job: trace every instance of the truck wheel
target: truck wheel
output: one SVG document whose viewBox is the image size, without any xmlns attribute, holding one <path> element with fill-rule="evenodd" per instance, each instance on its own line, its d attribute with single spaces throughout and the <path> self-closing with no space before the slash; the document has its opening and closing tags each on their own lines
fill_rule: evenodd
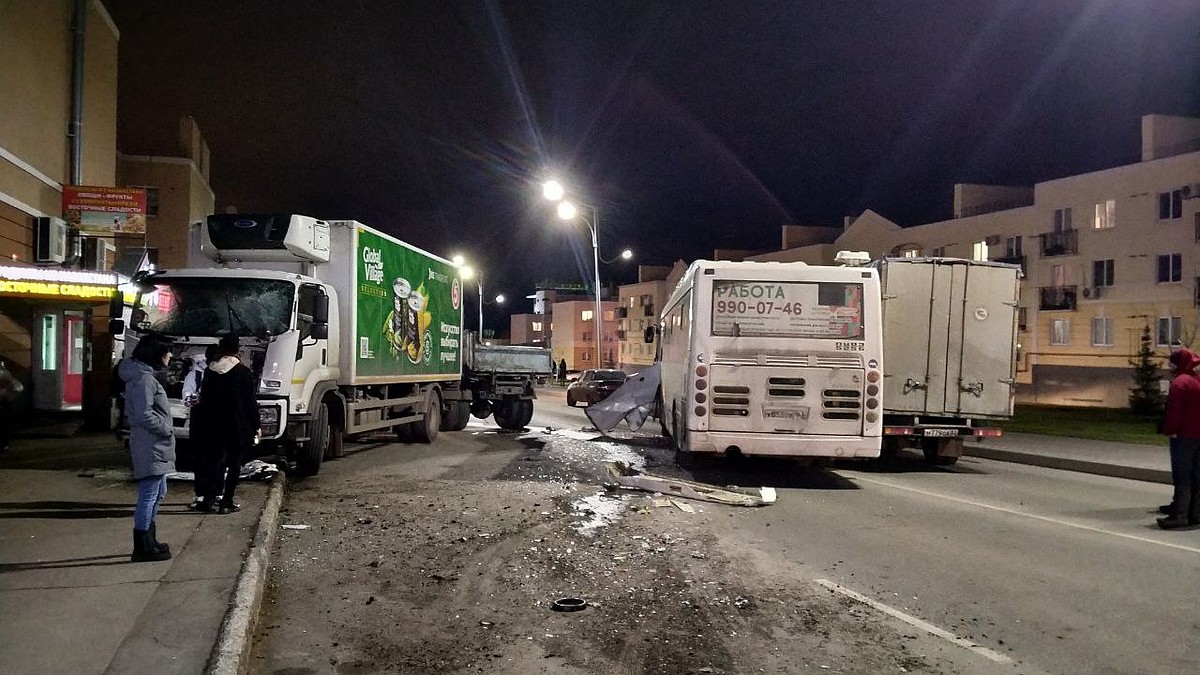
<svg viewBox="0 0 1200 675">
<path fill-rule="evenodd" d="M 441 425 L 442 411 L 441 398 L 436 390 L 430 390 L 426 395 L 424 407 L 424 419 L 409 425 L 410 431 L 413 441 L 426 444 L 434 442 L 438 435 Z"/>
<path fill-rule="evenodd" d="M 309 476 L 316 475 L 319 471 L 321 463 L 326 453 L 330 436 L 328 404 L 321 403 L 317 408 L 309 427 L 310 438 L 301 445 L 297 459 L 297 473 L 302 476 Z"/>
<path fill-rule="evenodd" d="M 450 412 L 444 417 L 443 422 L 442 429 L 446 431 L 462 431 L 468 424 L 471 415 L 469 403 L 461 401 L 451 403 L 448 409 Z"/>
<path fill-rule="evenodd" d="M 949 455 L 939 453 L 942 449 L 943 445 L 948 445 L 951 443 L 961 443 L 960 439 L 922 439 L 921 444 L 924 457 L 927 463 L 939 466 L 948 466 L 956 464 L 960 455 Z M 961 454 L 961 447 L 958 452 Z"/>
<path fill-rule="evenodd" d="M 326 459 L 339 459 L 345 456 L 345 435 L 342 428 L 331 425 Z"/>
<path fill-rule="evenodd" d="M 519 427 L 522 428 L 527 427 L 531 420 L 533 415 L 533 400 L 523 400 L 516 403 L 518 411 L 518 417 Z"/>
<path fill-rule="evenodd" d="M 523 429 L 527 421 L 524 417 L 524 409 L 523 402 L 519 400 L 503 400 L 494 404 L 493 413 L 493 417 L 498 425 L 502 428 L 509 430 L 518 430 Z M 532 413 L 532 405 L 529 405 L 529 412 L 531 418 Z"/>
<path fill-rule="evenodd" d="M 410 423 L 405 423 L 396 426 L 394 429 L 395 434 L 399 442 L 408 444 L 413 442 Z"/>
</svg>

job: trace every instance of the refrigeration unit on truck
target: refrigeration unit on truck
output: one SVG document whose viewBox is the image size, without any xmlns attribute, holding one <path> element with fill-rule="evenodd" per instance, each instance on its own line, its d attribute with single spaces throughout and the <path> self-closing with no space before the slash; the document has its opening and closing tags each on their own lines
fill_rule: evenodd
<svg viewBox="0 0 1200 675">
<path fill-rule="evenodd" d="M 456 265 L 355 221 L 323 221 L 303 216 L 221 214 L 196 225 L 189 268 L 153 271 L 134 278 L 135 298 L 128 326 L 115 319 L 112 330 L 124 332 L 127 357 L 141 337 L 153 333 L 169 336 L 175 342 L 171 364 L 159 376 L 168 390 L 177 436 L 187 439 L 190 401 L 181 397 L 188 370 L 221 335 L 234 332 L 241 340 L 240 359 L 253 370 L 258 382 L 257 397 L 264 445 L 283 446 L 299 474 L 315 475 L 324 459 L 342 456 L 345 436 L 392 428 L 401 440 L 431 443 L 441 430 L 462 430 L 472 413 L 482 418 L 492 414 L 503 428 L 520 429 L 532 416 L 534 377 L 551 372 L 549 349 L 495 348 L 472 343 L 473 335 L 462 330 L 463 286 Z"/>
<path fill-rule="evenodd" d="M 681 460 L 695 453 L 788 456 L 814 458 L 873 458 L 879 455 L 883 425 L 881 395 L 884 350 L 881 329 L 880 293 L 877 272 L 870 268 L 812 266 L 802 263 L 700 261 L 691 264 L 664 306 L 657 329 L 647 329 L 647 339 L 657 339 L 661 379 L 659 412 L 663 427 Z"/>
<path fill-rule="evenodd" d="M 902 447 L 919 446 L 930 463 L 954 464 L 961 455 L 965 438 L 1001 435 L 994 423 L 1012 417 L 1014 400 L 1020 267 L 1012 264 L 945 258 L 885 258 L 872 264 L 879 273 L 882 296 L 885 364 L 883 389 L 884 417 L 884 455 L 890 455 Z"/>
</svg>

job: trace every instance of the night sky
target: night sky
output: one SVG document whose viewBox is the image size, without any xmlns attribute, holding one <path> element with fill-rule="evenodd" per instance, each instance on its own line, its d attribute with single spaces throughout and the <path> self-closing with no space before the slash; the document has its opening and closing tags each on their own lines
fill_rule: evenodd
<svg viewBox="0 0 1200 675">
<path fill-rule="evenodd" d="M 1149 113 L 1200 116 L 1200 0 L 745 0 L 669 2 L 651 0 L 470 2 L 240 0 L 180 1 L 105 0 L 120 30 L 119 149 L 136 155 L 174 152 L 178 117 L 192 114 L 209 142 L 218 210 L 301 212 L 322 218 L 355 218 L 444 256 L 461 251 L 483 270 L 486 295 L 526 296 L 541 279 L 576 282 L 591 278 L 591 249 L 586 227 L 558 222 L 538 186 L 550 172 L 562 177 L 583 203 L 599 206 L 601 256 L 632 246 L 643 265 L 709 256 L 714 248 L 777 248 L 781 224 L 834 225 L 868 207 L 904 226 L 950 218 L 954 182 L 1025 184 L 1138 161 L 1140 116 Z M 602 266 L 604 280 L 633 281 L 634 264 Z"/>
</svg>

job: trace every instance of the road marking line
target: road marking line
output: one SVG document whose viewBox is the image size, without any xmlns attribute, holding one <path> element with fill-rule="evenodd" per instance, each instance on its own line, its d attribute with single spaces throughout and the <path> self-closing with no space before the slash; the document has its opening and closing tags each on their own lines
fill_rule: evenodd
<svg viewBox="0 0 1200 675">
<path fill-rule="evenodd" d="M 941 638 L 998 663 L 1007 663 L 1012 661 L 1009 657 L 964 638 L 959 637 L 937 626 L 885 604 L 879 602 L 848 588 L 826 579 L 817 579 L 816 583 L 830 590 L 867 605 L 881 612 L 937 637 Z"/>
<path fill-rule="evenodd" d="M 1030 513 L 1004 507 L 951 496 L 921 489 L 896 484 L 856 475 L 854 479 L 883 486 L 968 505 L 992 510 L 1083 530 L 1176 549 L 1192 553 L 1200 554 L 1200 548 L 1170 542 L 1166 542 L 1143 536 L 1118 532 L 1047 516 Z"/>
</svg>

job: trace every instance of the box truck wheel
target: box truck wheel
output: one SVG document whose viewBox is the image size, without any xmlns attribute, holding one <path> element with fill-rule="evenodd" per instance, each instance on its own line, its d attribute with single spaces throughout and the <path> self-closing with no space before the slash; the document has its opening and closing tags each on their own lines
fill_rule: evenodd
<svg viewBox="0 0 1200 675">
<path fill-rule="evenodd" d="M 962 452 L 963 442 L 961 438 L 944 438 L 942 439 L 922 439 L 921 445 L 925 460 L 930 464 L 942 466 L 947 466 L 956 464 Z"/>
<path fill-rule="evenodd" d="M 410 423 L 409 428 L 411 436 L 414 442 L 425 443 L 431 443 L 435 441 L 440 431 L 442 410 L 441 397 L 436 389 L 430 389 L 426 395 L 424 405 L 424 419 L 417 422 Z"/>
<path fill-rule="evenodd" d="M 297 474 L 304 476 L 311 476 L 317 474 L 326 452 L 329 441 L 329 412 L 327 403 L 321 403 L 317 408 L 309 425 L 309 439 L 301 444 L 297 458 Z"/>
<path fill-rule="evenodd" d="M 442 431 L 460 431 L 466 428 L 471 415 L 469 403 L 462 401 L 455 401 L 450 403 L 444 414 L 442 425 Z"/>
</svg>

